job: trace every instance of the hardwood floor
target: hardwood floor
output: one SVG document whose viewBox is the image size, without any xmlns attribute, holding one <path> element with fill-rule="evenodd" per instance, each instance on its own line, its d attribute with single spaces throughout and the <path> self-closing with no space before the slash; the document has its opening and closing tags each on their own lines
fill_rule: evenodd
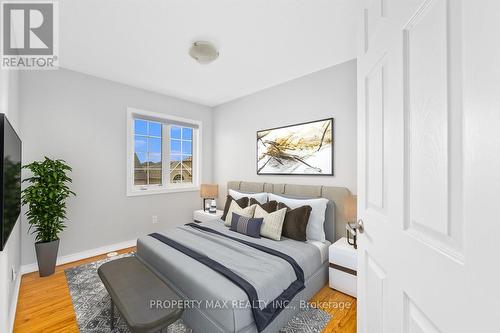
<svg viewBox="0 0 500 333">
<path fill-rule="evenodd" d="M 356 299 L 333 289 L 326 285 L 315 295 L 313 297 L 310 301 L 313 305 L 331 314 L 332 318 L 323 331 L 323 333 L 356 333 L 357 303 Z"/>
<path fill-rule="evenodd" d="M 55 274 L 49 277 L 40 278 L 37 272 L 26 274 L 22 278 L 13 333 L 36 333 L 40 332 L 53 333 L 63 333 L 78 332 L 78 327 L 64 271 L 65 269 L 106 258 L 105 254 L 62 265 L 57 267 Z M 311 300 L 316 306 L 331 314 L 332 318 L 322 333 L 356 333 L 356 299 L 325 286 Z M 132 252 L 136 248 L 129 248 L 118 251 L 120 253 Z"/>
<path fill-rule="evenodd" d="M 46 333 L 79 332 L 75 315 L 64 271 L 65 269 L 106 258 L 105 254 L 70 263 L 56 267 L 55 274 L 49 277 L 40 278 L 37 272 L 27 274 L 22 277 L 14 327 L 14 333 L 31 333 L 42 332 Z M 135 247 L 116 251 L 120 253 L 127 253 L 135 250 Z"/>
</svg>

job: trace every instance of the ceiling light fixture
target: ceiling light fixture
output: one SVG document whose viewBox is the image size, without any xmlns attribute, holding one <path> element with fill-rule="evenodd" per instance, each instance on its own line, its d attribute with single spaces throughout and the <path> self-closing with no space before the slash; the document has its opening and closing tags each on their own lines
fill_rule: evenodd
<svg viewBox="0 0 500 333">
<path fill-rule="evenodd" d="M 212 62 L 217 59 L 219 55 L 218 51 L 213 44 L 207 41 L 197 41 L 192 44 L 189 50 L 189 55 L 201 64 L 208 64 Z"/>
</svg>

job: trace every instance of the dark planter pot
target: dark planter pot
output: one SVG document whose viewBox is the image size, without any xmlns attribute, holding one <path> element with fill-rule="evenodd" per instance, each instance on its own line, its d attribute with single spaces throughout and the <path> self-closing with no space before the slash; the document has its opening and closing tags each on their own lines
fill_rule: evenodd
<svg viewBox="0 0 500 333">
<path fill-rule="evenodd" d="M 39 242 L 35 243 L 35 247 L 37 259 L 39 270 L 39 276 L 44 277 L 49 276 L 53 274 L 55 270 L 59 244 L 59 239 L 51 242 Z"/>
</svg>

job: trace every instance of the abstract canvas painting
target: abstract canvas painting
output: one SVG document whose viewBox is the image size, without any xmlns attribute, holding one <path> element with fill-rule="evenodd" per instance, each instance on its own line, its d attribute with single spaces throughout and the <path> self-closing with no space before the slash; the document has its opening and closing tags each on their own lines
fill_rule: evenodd
<svg viewBox="0 0 500 333">
<path fill-rule="evenodd" d="M 333 132 L 333 118 L 327 119 L 259 131 L 257 133 L 257 174 L 262 175 L 274 175 L 278 174 L 287 175 L 333 175 L 333 145 L 334 141 Z"/>
</svg>

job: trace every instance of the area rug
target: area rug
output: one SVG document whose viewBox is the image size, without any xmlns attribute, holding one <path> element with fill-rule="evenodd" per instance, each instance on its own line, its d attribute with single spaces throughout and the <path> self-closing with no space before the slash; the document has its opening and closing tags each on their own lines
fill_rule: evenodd
<svg viewBox="0 0 500 333">
<path fill-rule="evenodd" d="M 97 273 L 98 267 L 104 263 L 116 259 L 134 254 L 125 254 L 67 269 L 65 272 L 79 328 L 81 333 L 110 333 L 109 323 L 110 313 L 110 298 Z M 331 319 L 331 315 L 319 309 L 308 307 L 300 312 L 288 322 L 286 326 L 280 330 L 280 333 L 320 333 Z M 161 332 L 163 333 L 192 333 L 192 330 L 180 319 Z M 125 323 L 122 319 L 117 311 L 115 311 L 115 328 L 111 333 L 129 333 L 130 331 Z"/>
</svg>

